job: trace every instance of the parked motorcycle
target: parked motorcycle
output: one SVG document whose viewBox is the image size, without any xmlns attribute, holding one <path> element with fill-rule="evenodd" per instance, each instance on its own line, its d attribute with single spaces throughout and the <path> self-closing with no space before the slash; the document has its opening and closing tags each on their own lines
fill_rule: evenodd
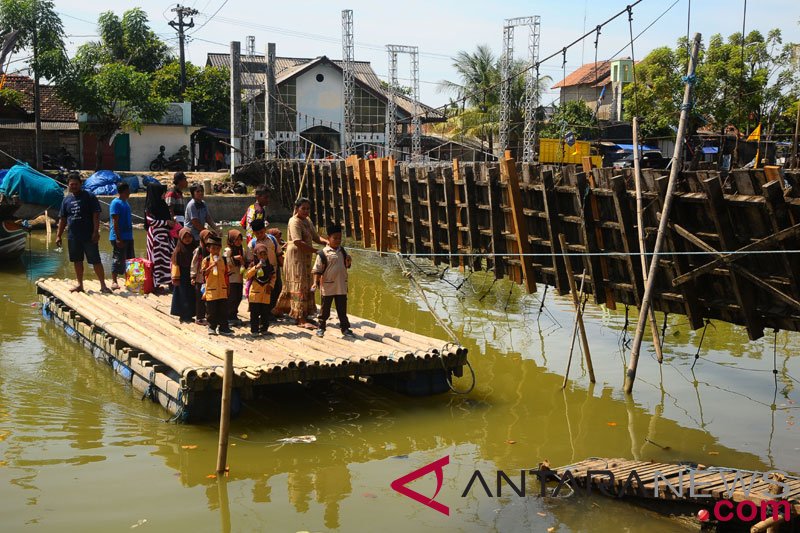
<svg viewBox="0 0 800 533">
<path fill-rule="evenodd" d="M 165 155 L 165 147 L 161 145 L 158 156 L 150 163 L 149 167 L 150 171 L 156 172 L 161 171 L 185 171 L 189 170 L 189 150 L 184 144 L 179 150 L 179 151 L 168 158 Z"/>
<path fill-rule="evenodd" d="M 60 168 L 65 168 L 68 170 L 79 170 L 79 162 L 73 157 L 69 151 L 62 147 L 55 155 L 44 154 L 42 156 L 43 169 L 56 170 Z"/>
</svg>

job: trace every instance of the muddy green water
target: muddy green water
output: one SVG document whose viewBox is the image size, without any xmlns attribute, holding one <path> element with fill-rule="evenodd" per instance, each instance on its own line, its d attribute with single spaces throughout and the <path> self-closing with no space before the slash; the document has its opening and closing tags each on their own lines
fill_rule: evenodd
<svg viewBox="0 0 800 533">
<path fill-rule="evenodd" d="M 556 531 L 676 531 L 676 522 L 630 505 L 593 496 L 558 499 L 520 498 L 506 489 L 500 499 L 475 490 L 463 498 L 461 494 L 475 468 L 491 476 L 497 468 L 509 471 L 532 468 L 543 458 L 558 466 L 593 456 L 696 462 L 743 468 L 800 471 L 800 434 L 797 423 L 800 335 L 783 332 L 749 343 L 743 329 L 719 322 L 708 328 L 694 372 L 691 368 L 701 333 L 689 331 L 685 317 L 669 316 L 663 367 L 656 364 L 651 345 L 647 344 L 632 399 L 620 392 L 626 355 L 622 345 L 624 310 L 609 313 L 589 304 L 586 320 L 598 384 L 591 386 L 576 353 L 567 390 L 561 390 L 572 327 L 571 300 L 548 293 L 542 314 L 538 295 L 523 295 L 519 287 L 474 273 L 457 292 L 462 275 L 448 271 L 443 280 L 419 274 L 431 301 L 469 349 L 478 382 L 472 394 L 409 398 L 374 386 L 349 382 L 284 391 L 252 404 L 232 424 L 229 477 L 223 482 L 213 479 L 218 435 L 213 424 L 189 426 L 165 423 L 166 412 L 147 401 L 51 323 L 43 320 L 35 304 L 35 278 L 73 275 L 65 257 L 45 249 L 44 235 L 33 235 L 30 254 L 0 270 L 0 520 L 2 531 L 328 531 Z M 396 260 L 354 251 L 350 304 L 353 314 L 441 339 L 447 338 L 398 270 Z M 446 455 L 450 459 L 437 500 L 450 507 L 449 518 L 392 491 L 390 481 Z M 430 496 L 436 488 L 433 474 L 412 483 L 411 488 Z M 278 445 L 278 438 L 315 434 L 315 443 Z M 461 390 L 469 386 L 468 375 L 455 382 Z M 137 251 L 144 251 L 143 233 L 137 233 Z M 104 259 L 110 262 L 110 247 L 103 243 Z"/>
</svg>

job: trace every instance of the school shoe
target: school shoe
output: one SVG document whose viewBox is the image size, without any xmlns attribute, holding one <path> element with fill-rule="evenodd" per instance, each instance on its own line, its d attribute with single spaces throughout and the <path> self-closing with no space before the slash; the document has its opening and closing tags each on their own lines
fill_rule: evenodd
<svg viewBox="0 0 800 533">
<path fill-rule="evenodd" d="M 229 328 L 226 328 L 224 329 L 220 328 L 219 331 L 219 335 L 226 336 L 231 336 L 235 333 Z"/>
<path fill-rule="evenodd" d="M 210 326 L 207 328 L 208 336 L 217 335 L 217 333 L 216 329 Z"/>
<path fill-rule="evenodd" d="M 315 331 L 316 336 L 320 337 L 324 337 L 325 333 L 325 330 L 320 328 Z"/>
<path fill-rule="evenodd" d="M 274 333 L 265 329 L 260 331 L 260 335 L 265 337 L 269 337 L 274 335 Z"/>
<path fill-rule="evenodd" d="M 355 336 L 354 332 L 350 329 L 349 328 L 342 331 L 342 335 L 343 337 L 354 338 Z"/>
</svg>

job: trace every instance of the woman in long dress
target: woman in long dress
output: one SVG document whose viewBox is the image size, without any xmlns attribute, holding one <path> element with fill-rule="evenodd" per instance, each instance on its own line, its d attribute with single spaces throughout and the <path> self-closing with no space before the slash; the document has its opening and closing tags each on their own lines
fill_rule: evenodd
<svg viewBox="0 0 800 533">
<path fill-rule="evenodd" d="M 145 202 L 145 225 L 147 229 L 147 258 L 153 265 L 153 279 L 155 291 L 159 293 L 164 292 L 171 284 L 171 257 L 176 245 L 176 240 L 171 237 L 170 232 L 175 224 L 164 198 L 167 191 L 166 185 L 158 184 L 150 184 L 147 188 L 147 194 Z"/>
<path fill-rule="evenodd" d="M 297 325 L 309 329 L 314 329 L 313 325 L 306 319 L 317 310 L 314 295 L 311 291 L 312 281 L 312 258 L 315 251 L 313 243 L 325 245 L 327 241 L 319 236 L 313 224 L 309 218 L 311 206 L 310 201 L 305 198 L 300 198 L 295 204 L 294 214 L 289 220 L 286 239 L 288 244 L 285 255 L 283 273 L 284 278 L 282 291 L 273 312 L 277 315 L 287 313 L 296 320 Z"/>
</svg>

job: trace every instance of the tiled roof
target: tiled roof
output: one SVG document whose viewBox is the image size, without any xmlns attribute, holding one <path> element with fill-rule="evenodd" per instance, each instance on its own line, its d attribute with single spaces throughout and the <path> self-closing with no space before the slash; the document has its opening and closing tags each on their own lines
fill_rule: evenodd
<svg viewBox="0 0 800 533">
<path fill-rule="evenodd" d="M 76 113 L 72 110 L 57 97 L 55 93 L 55 87 L 47 85 L 40 84 L 41 108 L 41 121 L 76 122 Z M 34 112 L 33 99 L 34 92 L 33 79 L 27 76 L 15 75 L 7 75 L 5 81 L 4 87 L 20 92 L 23 96 L 22 108 L 32 116 Z"/>
<path fill-rule="evenodd" d="M 315 63 L 324 59 L 329 61 L 341 70 L 344 61 L 338 60 L 331 60 L 323 56 L 317 58 L 304 58 L 276 57 L 276 64 L 275 69 L 276 83 L 279 83 L 301 72 Z M 266 61 L 264 55 L 247 56 L 242 55 L 242 83 L 260 87 L 264 87 L 266 76 Z M 382 87 L 380 79 L 372 68 L 370 62 L 362 61 L 353 61 L 354 73 L 357 82 L 383 99 L 387 98 L 385 91 Z M 222 53 L 209 53 L 207 57 L 207 65 L 229 68 L 231 55 Z M 403 95 L 398 95 L 397 103 L 400 110 L 409 116 L 413 114 L 413 100 Z M 426 105 L 420 102 L 421 112 L 425 114 L 423 121 L 427 118 L 440 120 L 444 118 L 443 113 L 439 110 Z"/>
<path fill-rule="evenodd" d="M 596 87 L 601 87 L 605 85 L 609 82 L 611 61 L 599 61 L 585 64 L 554 85 L 553 89 L 572 86 L 589 84 Z"/>
</svg>

